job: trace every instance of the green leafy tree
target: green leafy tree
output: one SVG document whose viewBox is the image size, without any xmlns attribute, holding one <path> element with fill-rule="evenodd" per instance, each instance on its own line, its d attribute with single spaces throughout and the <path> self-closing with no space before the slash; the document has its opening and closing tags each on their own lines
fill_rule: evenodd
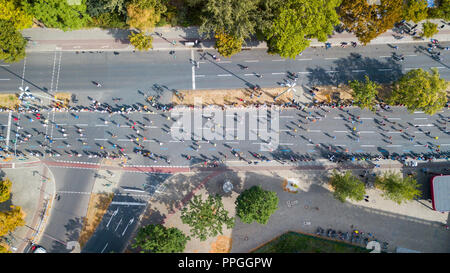
<svg viewBox="0 0 450 273">
<path fill-rule="evenodd" d="M 401 20 L 402 14 L 403 0 L 380 0 L 380 5 L 376 4 L 369 4 L 369 1 L 365 0 L 343 0 L 339 8 L 339 12 L 343 25 L 356 35 L 361 43 L 365 45 L 375 38 L 389 29 L 393 28 L 394 24 Z"/>
<path fill-rule="evenodd" d="M 345 202 L 347 198 L 353 200 L 359 201 L 363 200 L 365 193 L 365 185 L 349 171 L 344 174 L 339 174 L 335 170 L 331 177 L 330 182 L 331 186 L 334 190 L 334 194 L 335 198 L 342 202 Z"/>
<path fill-rule="evenodd" d="M 375 99 L 378 94 L 378 90 L 381 86 L 376 83 L 370 80 L 366 74 L 365 78 L 365 82 L 361 82 L 357 80 L 351 81 L 350 80 L 349 85 L 353 91 L 353 95 L 354 103 L 362 109 L 367 108 L 372 111 L 375 111 Z"/>
<path fill-rule="evenodd" d="M 0 242 L 0 253 L 11 253 L 10 249 L 9 251 L 9 246 L 5 244 L 6 245 L 2 245 Z"/>
<path fill-rule="evenodd" d="M 428 11 L 428 18 L 439 18 L 448 21 L 450 20 L 450 0 L 435 0 L 435 7 L 433 8 L 429 8 Z"/>
<path fill-rule="evenodd" d="M 128 0 L 86 0 L 87 12 L 90 16 L 99 16 L 100 14 L 107 13 L 115 13 L 121 15 L 126 15 L 126 4 L 130 1 Z"/>
<path fill-rule="evenodd" d="M 239 39 L 227 34 L 220 32 L 215 35 L 216 40 L 215 45 L 215 47 L 221 55 L 225 57 L 229 57 L 241 51 L 242 47 L 243 41 L 242 39 Z"/>
<path fill-rule="evenodd" d="M 1 19 L 0 20 L 0 59 L 8 63 L 17 62 L 21 60 L 25 57 L 25 50 L 27 42 L 23 37 L 21 33 L 15 29 L 13 22 Z"/>
<path fill-rule="evenodd" d="M 0 19 L 7 20 L 13 22 L 15 28 L 19 30 L 27 28 L 31 26 L 33 17 L 20 7 L 19 3 L 14 0 L 0 0 Z"/>
<path fill-rule="evenodd" d="M 233 37 L 238 40 L 243 40 L 249 38 L 254 33 L 256 24 L 254 20 L 252 20 L 252 16 L 256 11 L 257 0 L 248 0 L 244 1 L 238 0 L 206 0 L 203 10 L 203 22 L 199 29 L 199 33 L 206 37 L 211 38 L 213 34 L 223 32 Z"/>
<path fill-rule="evenodd" d="M 263 190 L 260 186 L 254 186 L 246 190 L 241 193 L 235 202 L 236 206 L 237 214 L 240 218 L 243 223 L 251 224 L 255 221 L 261 224 L 267 224 L 270 217 L 278 208 L 279 199 L 277 196 L 276 192 L 267 191 Z"/>
<path fill-rule="evenodd" d="M 21 208 L 22 207 L 15 206 L 11 206 L 11 210 L 7 211 L 4 211 L 0 212 L 0 236 L 3 236 L 13 231 L 18 227 L 25 225 L 25 221 L 24 220 L 25 216 Z"/>
<path fill-rule="evenodd" d="M 176 228 L 167 228 L 162 225 L 148 225 L 144 227 L 139 229 L 138 233 L 135 239 L 135 243 L 133 245 L 134 248 L 140 248 L 144 251 L 141 252 L 162 253 L 179 253 L 184 251 L 186 244 L 189 239 L 183 232 Z"/>
<path fill-rule="evenodd" d="M 146 35 L 142 32 L 138 33 L 133 33 L 127 37 L 129 38 L 131 44 L 137 49 L 139 50 L 146 51 L 153 47 L 152 46 L 153 37 L 149 36 L 151 35 Z"/>
<path fill-rule="evenodd" d="M 8 200 L 9 200 L 11 191 L 12 183 L 7 177 L 6 179 L 0 182 L 0 203 L 4 202 Z"/>
<path fill-rule="evenodd" d="M 204 202 L 198 194 L 189 202 L 188 208 L 183 208 L 181 215 L 181 219 L 183 223 L 189 225 L 191 229 L 191 233 L 202 241 L 206 240 L 209 237 L 214 237 L 222 233 L 223 225 L 227 225 L 227 228 L 232 228 L 234 225 L 234 218 L 228 216 L 228 212 L 224 207 L 220 195 L 209 196 Z"/>
<path fill-rule="evenodd" d="M 403 10 L 403 18 L 408 21 L 412 21 L 416 23 L 423 20 L 427 18 L 428 14 L 427 13 L 428 10 L 427 5 L 427 1 L 425 0 L 407 0 L 407 2 L 406 6 Z"/>
<path fill-rule="evenodd" d="M 85 0 L 81 1 L 81 5 L 70 5 L 68 1 L 56 0 L 22 0 L 22 4 L 26 10 L 33 14 L 35 18 L 43 23 L 46 27 L 58 28 L 65 31 L 73 29 L 79 29 L 83 27 L 91 20 L 90 16 L 86 12 L 86 7 Z"/>
<path fill-rule="evenodd" d="M 383 173 L 383 176 L 378 176 L 375 181 L 375 186 L 380 189 L 384 191 L 383 196 L 399 204 L 405 202 L 410 201 L 421 196 L 421 192 L 418 187 L 420 187 L 415 178 L 408 176 L 404 178 L 398 173 L 393 172 Z"/>
<path fill-rule="evenodd" d="M 268 27 L 264 29 L 264 35 L 268 45 L 268 52 L 272 54 L 278 54 L 283 57 L 295 58 L 301 52 L 310 45 L 310 38 L 317 38 L 320 42 L 325 42 L 330 34 L 332 34 L 335 25 L 339 24 L 338 16 L 336 12 L 336 7 L 339 6 L 341 0 L 318 0 L 314 1 L 306 0 L 286 0 L 277 8 L 275 8 L 275 16 L 272 17 L 273 23 Z"/>
<path fill-rule="evenodd" d="M 428 21 L 424 23 L 423 22 L 422 27 L 423 27 L 422 32 L 423 30 L 422 35 L 423 37 L 430 38 L 436 34 L 438 33 L 437 24 L 433 23 L 429 21 Z"/>
<path fill-rule="evenodd" d="M 417 69 L 411 70 L 404 75 L 394 84 L 392 93 L 389 99 L 389 104 L 404 104 L 410 112 L 417 111 L 415 110 L 423 111 L 431 116 L 443 108 L 447 101 L 447 96 L 446 91 L 448 84 L 448 82 L 441 78 L 437 69 L 433 68 L 431 73 L 428 72 L 421 69 Z"/>
</svg>

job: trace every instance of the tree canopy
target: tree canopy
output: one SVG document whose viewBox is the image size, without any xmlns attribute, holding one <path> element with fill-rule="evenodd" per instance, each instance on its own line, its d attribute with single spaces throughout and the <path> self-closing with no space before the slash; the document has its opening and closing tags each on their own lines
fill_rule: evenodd
<svg viewBox="0 0 450 273">
<path fill-rule="evenodd" d="M 15 28 L 19 30 L 30 27 L 32 25 L 32 21 L 33 17 L 27 12 L 21 8 L 18 2 L 14 0 L 0 0 L 0 19 L 7 20 L 13 22 Z"/>
<path fill-rule="evenodd" d="M 341 0 L 319 0 L 315 1 L 305 0 L 287 0 L 282 2 L 275 10 L 275 16 L 272 18 L 273 22 L 270 26 L 263 30 L 268 46 L 268 52 L 272 54 L 278 54 L 283 57 L 295 58 L 301 52 L 310 44 L 310 38 L 317 38 L 320 42 L 326 42 L 328 35 L 332 34 L 335 25 L 339 24 L 339 20 L 336 11 L 337 6 L 339 6 Z"/>
<path fill-rule="evenodd" d="M 255 221 L 261 224 L 267 224 L 270 217 L 278 208 L 278 204 L 279 200 L 277 196 L 276 192 L 267 191 L 263 190 L 260 186 L 253 186 L 240 194 L 235 203 L 236 203 L 237 217 L 238 215 L 243 223 L 251 224 Z"/>
<path fill-rule="evenodd" d="M 424 22 L 426 23 L 422 23 L 423 29 L 423 31 L 422 36 L 427 38 L 431 38 L 433 36 L 438 33 L 437 24 L 433 23 L 429 21 Z"/>
<path fill-rule="evenodd" d="M 418 110 L 423 111 L 431 116 L 444 107 L 447 101 L 447 96 L 446 91 L 448 83 L 445 79 L 441 79 L 437 68 L 432 68 L 430 73 L 421 69 L 414 69 L 409 71 L 398 80 L 394 85 L 391 97 L 389 98 L 390 104 L 404 104 L 410 112 Z"/>
<path fill-rule="evenodd" d="M 165 12 L 165 7 L 160 0 L 133 0 L 127 7 L 127 23 L 130 27 L 138 29 L 144 31 L 150 31 L 154 28 L 161 18 L 161 13 Z"/>
<path fill-rule="evenodd" d="M 371 4 L 366 0 L 343 0 L 339 8 L 339 13 L 341 17 L 341 20 L 345 27 L 355 34 L 361 43 L 365 45 L 375 38 L 379 35 L 392 28 L 396 22 L 400 21 L 402 17 L 403 0 L 379 0 L 381 4 Z"/>
<path fill-rule="evenodd" d="M 199 33 L 209 38 L 216 34 L 221 32 L 231 36 L 239 40 L 247 39 L 254 33 L 256 24 L 252 17 L 256 12 L 257 4 L 257 0 L 248 0 L 244 1 L 238 0 L 205 0 L 203 11 L 204 17 L 202 18 L 203 22 L 199 29 Z"/>
<path fill-rule="evenodd" d="M 21 208 L 21 207 L 16 206 L 12 206 L 10 211 L 4 211 L 0 212 L 0 236 L 3 236 L 8 234 L 8 233 L 13 231 L 18 227 L 25 225 L 25 221 L 24 220 L 25 216 Z"/>
<path fill-rule="evenodd" d="M 189 205 L 182 210 L 181 219 L 183 223 L 189 225 L 191 229 L 191 233 L 202 241 L 206 240 L 209 237 L 214 237 L 221 233 L 224 225 L 231 229 L 234 225 L 234 218 L 228 216 L 228 212 L 224 207 L 220 195 L 210 196 L 203 202 L 199 195 L 195 195 L 191 201 L 190 199 Z"/>
<path fill-rule="evenodd" d="M 7 201 L 10 197 L 11 190 L 12 184 L 12 182 L 7 178 L 0 182 L 0 203 Z"/>
<path fill-rule="evenodd" d="M 162 225 L 150 225 L 140 228 L 136 237 L 133 246 L 135 248 L 140 248 L 144 251 L 141 252 L 162 253 L 179 253 L 184 251 L 186 244 L 189 239 L 183 232 L 176 228 L 167 228 Z"/>
<path fill-rule="evenodd" d="M 365 190 L 365 186 L 363 182 L 362 182 L 349 171 L 345 172 L 345 174 L 341 174 L 335 171 L 334 172 L 331 177 L 330 182 L 331 185 L 334 190 L 334 194 L 335 198 L 342 202 L 346 202 L 346 199 L 350 199 L 360 201 L 364 199 Z"/>
<path fill-rule="evenodd" d="M 220 33 L 216 33 L 215 38 L 216 38 L 215 47 L 221 55 L 225 57 L 229 57 L 241 51 L 243 42 L 243 40 L 241 39 L 236 38 L 223 32 L 218 32 Z"/>
<path fill-rule="evenodd" d="M 378 90 L 381 86 L 376 83 L 371 81 L 367 75 L 365 75 L 365 81 L 363 82 L 356 80 L 348 82 L 353 91 L 353 95 L 354 103 L 362 109 L 367 108 L 372 111 L 375 111 L 375 99 L 378 94 Z"/>
<path fill-rule="evenodd" d="M 145 34 L 141 32 L 142 33 L 132 33 L 132 34 L 128 36 L 131 44 L 137 49 L 139 50 L 146 51 L 152 48 L 152 44 L 153 38 L 149 35 L 145 35 Z"/>
<path fill-rule="evenodd" d="M 384 191 L 384 196 L 389 199 L 399 204 L 403 202 L 410 201 L 421 196 L 421 192 L 419 189 L 419 185 L 414 178 L 409 176 L 402 178 L 400 173 L 390 172 L 382 174 L 384 176 L 378 176 L 375 181 L 375 186 L 379 188 Z"/>
<path fill-rule="evenodd" d="M 0 59 L 8 63 L 17 62 L 21 60 L 25 57 L 25 50 L 27 42 L 19 31 L 16 30 L 13 22 L 1 19 L 0 20 Z"/>
<path fill-rule="evenodd" d="M 29 11 L 34 17 L 48 27 L 57 28 L 61 29 L 65 31 L 75 29 L 79 29 L 83 27 L 91 20 L 90 16 L 86 12 L 86 5 L 85 0 L 81 1 L 81 5 L 70 5 L 68 1 L 54 0 L 21 0 L 25 10 Z"/>
<path fill-rule="evenodd" d="M 407 0 L 406 6 L 403 10 L 403 18 L 408 21 L 412 21 L 416 23 L 423 20 L 427 18 L 427 12 L 428 10 L 427 5 L 427 1 L 425 0 Z"/>
</svg>

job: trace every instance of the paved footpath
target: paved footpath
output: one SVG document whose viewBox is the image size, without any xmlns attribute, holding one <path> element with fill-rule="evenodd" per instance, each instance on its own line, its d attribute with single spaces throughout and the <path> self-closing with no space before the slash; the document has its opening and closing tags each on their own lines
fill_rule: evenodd
<svg viewBox="0 0 450 273">
<path fill-rule="evenodd" d="M 107 51 L 131 51 L 135 48 L 129 44 L 128 36 L 131 30 L 113 29 L 103 29 L 97 28 L 69 31 L 64 31 L 56 29 L 30 28 L 22 31 L 24 37 L 29 39 L 27 50 L 29 52 L 52 51 L 56 50 L 71 51 L 96 50 Z M 157 50 L 190 49 L 191 47 L 186 45 L 185 42 L 194 42 L 196 39 L 201 40 L 196 27 L 157 27 L 152 34 L 153 38 L 153 50 Z M 373 40 L 369 44 L 411 43 L 420 41 L 407 34 L 401 39 L 396 38 L 397 34 L 390 29 Z M 327 41 L 334 46 L 340 45 L 341 42 L 346 42 L 357 41 L 355 34 L 345 32 L 332 34 Z M 439 33 L 432 37 L 440 41 L 450 41 L 450 25 L 443 24 L 441 19 L 431 20 L 430 21 L 438 24 Z M 251 41 L 244 47 L 249 48 L 267 48 L 266 42 Z M 202 40 L 201 45 L 202 48 L 213 48 L 214 44 L 214 40 Z M 318 39 L 311 39 L 311 46 L 315 47 L 320 46 L 324 46 L 324 43 L 316 41 Z M 418 24 L 417 33 L 421 33 L 422 22 Z"/>
</svg>

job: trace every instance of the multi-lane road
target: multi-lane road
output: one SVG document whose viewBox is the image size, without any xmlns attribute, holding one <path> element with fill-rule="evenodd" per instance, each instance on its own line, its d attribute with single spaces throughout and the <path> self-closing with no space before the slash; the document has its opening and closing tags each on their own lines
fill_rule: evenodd
<svg viewBox="0 0 450 273">
<path fill-rule="evenodd" d="M 40 111 L 39 116 L 35 113 L 0 113 L 1 143 L 13 152 L 34 155 L 50 150 L 54 156 L 45 160 L 66 162 L 99 162 L 98 153 L 120 151 L 129 155 L 128 165 L 147 166 L 184 166 L 217 160 L 234 161 L 238 159 L 231 152 L 237 152 L 247 160 L 256 160 L 250 152 L 260 153 L 270 159 L 279 159 L 281 153 L 287 161 L 291 155 L 309 155 L 313 157 L 323 157 L 325 153 L 339 151 L 351 153 L 422 153 L 433 151 L 448 152 L 450 145 L 448 132 L 449 108 L 430 117 L 421 112 L 409 113 L 401 108 L 394 107 L 389 111 L 383 111 L 376 114 L 356 108 L 336 109 L 308 109 L 304 110 L 282 109 L 278 116 L 278 125 L 268 123 L 279 139 L 277 149 L 260 151 L 263 144 L 267 144 L 258 135 L 258 130 L 249 125 L 247 112 L 246 119 L 237 118 L 236 124 L 228 125 L 221 121 L 215 132 L 222 130 L 225 139 L 208 141 L 204 139 L 181 141 L 171 136 L 170 129 L 175 126 L 174 119 L 168 119 L 169 112 L 118 114 L 91 112 L 76 113 Z M 143 94 L 155 94 L 151 87 L 155 84 L 166 86 L 161 99 L 162 104 L 170 102 L 171 89 L 194 89 L 235 88 L 257 84 L 263 87 L 277 86 L 290 71 L 299 73 L 299 84 L 309 85 L 336 84 L 367 75 L 380 82 L 390 82 L 411 69 L 436 67 L 445 80 L 450 79 L 449 64 L 445 51 L 440 51 L 444 61 L 433 60 L 426 51 L 426 44 L 402 44 L 397 51 L 388 45 L 382 45 L 352 48 L 309 48 L 294 60 L 287 60 L 265 54 L 264 50 L 244 51 L 228 59 L 214 62 L 209 52 L 179 50 L 174 57 L 165 52 L 132 53 L 126 52 L 81 53 L 58 51 L 46 53 L 30 53 L 24 61 L 16 64 L 0 64 L 0 93 L 18 92 L 18 87 L 29 86 L 32 93 L 43 96 L 47 93 L 68 92 L 77 96 L 79 104 L 87 106 L 93 99 L 115 105 L 112 98 L 122 98 L 121 104 L 145 103 Z M 51 167 L 57 182 L 57 190 L 63 198 L 55 204 L 41 243 L 53 252 L 65 252 L 67 242 L 78 239 L 89 198 L 94 183 L 96 170 L 61 168 Z M 101 223 L 99 230 L 85 248 L 86 252 L 106 252 L 122 250 L 144 206 L 138 205 L 129 207 L 121 206 L 121 202 L 144 203 L 151 196 L 147 194 L 127 196 L 123 191 L 115 199 Z M 134 173 L 135 177 L 121 180 L 120 186 L 142 188 L 143 178 Z M 191 131 L 204 132 L 209 114 L 203 113 L 202 124 L 192 124 Z M 153 154 L 148 158 L 132 152 L 139 145 Z M 229 135 L 242 125 L 245 136 L 239 139 Z M 399 62 L 391 59 L 393 52 L 405 55 L 405 61 Z M 249 66 L 248 70 L 240 69 L 239 64 Z M 91 81 L 102 83 L 99 89 Z M 234 114 L 224 112 L 223 119 Z M 198 62 L 198 67 L 192 65 L 192 59 Z M 240 109 L 238 114 L 248 110 Z M 264 75 L 260 79 L 255 74 Z"/>
</svg>

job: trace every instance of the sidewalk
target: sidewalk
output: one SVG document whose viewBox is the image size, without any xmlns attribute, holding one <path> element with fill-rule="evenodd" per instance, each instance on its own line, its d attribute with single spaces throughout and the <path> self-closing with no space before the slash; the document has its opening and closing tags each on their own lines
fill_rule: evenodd
<svg viewBox="0 0 450 273">
<path fill-rule="evenodd" d="M 30 40 L 27 47 L 27 52 L 35 52 L 60 50 L 67 51 L 87 51 L 91 50 L 102 51 L 131 51 L 135 49 L 128 41 L 129 30 L 115 29 L 102 29 L 98 28 L 69 31 L 65 32 L 57 29 L 29 28 L 22 31 L 23 35 Z M 191 49 L 193 47 L 184 45 L 185 41 L 190 41 L 201 40 L 201 48 L 213 48 L 214 44 L 214 40 L 202 40 L 198 33 L 198 27 L 157 27 L 152 34 L 153 38 L 153 50 Z M 399 35 L 390 30 L 375 38 L 370 44 L 405 43 L 421 42 L 430 41 L 427 39 L 423 40 L 415 40 L 410 36 L 405 34 L 403 39 L 397 39 L 393 36 Z M 355 35 L 344 31 L 343 33 L 338 33 L 331 35 L 327 42 L 331 43 L 334 47 L 342 42 L 358 41 Z M 450 41 L 450 26 L 448 25 L 441 29 L 442 19 L 429 20 L 438 24 L 439 33 L 434 36 L 433 38 L 443 42 Z M 246 48 L 267 48 L 266 42 L 251 41 L 247 43 Z M 312 38 L 310 46 L 324 46 L 324 43 L 318 41 Z M 417 31 L 420 34 L 422 22 L 418 24 Z M 171 43 L 175 41 L 175 46 Z"/>
<path fill-rule="evenodd" d="M 31 242 L 39 242 L 42 232 L 45 228 L 46 222 L 49 216 L 54 198 L 55 194 L 55 180 L 50 170 L 43 164 L 30 166 L 11 168 L 4 168 L 2 165 L 2 170 L 4 177 L 8 177 L 12 182 L 12 190 L 11 199 L 1 205 L 3 210 L 7 206 L 11 205 L 20 206 L 26 214 L 25 219 L 26 225 L 18 228 L 7 237 L 12 253 L 21 253 L 25 252 Z"/>
</svg>

